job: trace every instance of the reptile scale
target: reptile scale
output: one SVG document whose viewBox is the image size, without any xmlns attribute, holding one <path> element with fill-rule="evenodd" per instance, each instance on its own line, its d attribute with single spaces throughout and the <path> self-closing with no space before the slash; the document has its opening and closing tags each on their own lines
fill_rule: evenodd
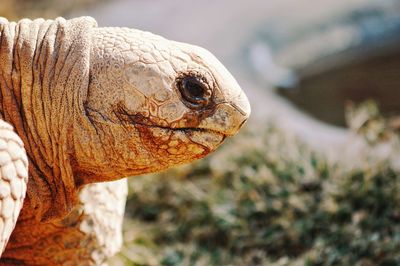
<svg viewBox="0 0 400 266">
<path fill-rule="evenodd" d="M 107 258 L 118 252 L 122 242 L 121 227 L 127 190 L 126 177 L 158 171 L 201 158 L 213 151 L 228 137 L 234 135 L 249 117 L 250 107 L 248 100 L 233 77 L 213 55 L 200 47 L 168 40 L 148 32 L 125 28 L 98 27 L 94 18 L 83 17 L 75 19 L 33 20 L 24 19 L 18 22 L 10 22 L 0 17 L 0 239 L 1 265 L 102 265 Z"/>
</svg>

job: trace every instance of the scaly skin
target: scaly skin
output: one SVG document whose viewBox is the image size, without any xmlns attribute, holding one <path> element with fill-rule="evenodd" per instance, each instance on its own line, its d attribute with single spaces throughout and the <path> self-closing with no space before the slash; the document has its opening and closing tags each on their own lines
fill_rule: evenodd
<svg viewBox="0 0 400 266">
<path fill-rule="evenodd" d="M 28 173 L 27 168 L 28 162 L 22 142 L 18 136 L 13 132 L 13 128 L 8 124 L 1 120 L 0 121 L 0 200 L 1 204 L 0 209 L 0 251 L 3 252 L 11 232 L 14 228 L 16 222 L 26 193 L 26 186 L 28 179 Z"/>
<path fill-rule="evenodd" d="M 109 183 L 95 183 L 117 180 L 123 177 L 158 171 L 201 158 L 216 149 L 226 137 L 234 135 L 250 115 L 250 107 L 247 99 L 234 79 L 215 57 L 202 48 L 168 40 L 150 33 L 126 28 L 97 28 L 94 19 L 85 17 L 67 21 L 61 18 L 54 20 L 23 20 L 14 24 L 0 18 L 0 117 L 5 127 L 12 132 L 11 124 L 20 139 L 18 143 L 24 146 L 29 160 L 29 179 L 26 196 L 18 221 L 0 261 L 2 265 L 98 265 L 117 251 L 121 243 L 120 230 L 126 193 L 126 181 L 122 180 Z M 26 180 L 24 176 L 16 176 L 4 170 L 0 190 L 0 214 L 7 225 L 0 231 L 3 248 L 16 221 L 8 215 L 9 209 L 3 207 L 10 197 L 1 195 L 16 180 Z M 12 195 L 14 209 L 12 213 L 17 216 L 25 194 Z M 0 135 L 0 140 L 7 140 L 7 136 Z M 5 166 L 0 162 L 2 175 Z M 24 174 L 26 168 L 16 171 Z"/>
</svg>

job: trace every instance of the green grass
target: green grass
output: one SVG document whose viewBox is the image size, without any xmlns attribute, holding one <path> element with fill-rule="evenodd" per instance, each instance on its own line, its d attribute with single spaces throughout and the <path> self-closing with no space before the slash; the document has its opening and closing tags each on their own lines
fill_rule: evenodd
<svg viewBox="0 0 400 266">
<path fill-rule="evenodd" d="M 328 163 L 324 155 L 311 150 L 307 145 L 281 131 L 271 124 L 266 124 L 263 129 L 250 127 L 227 143 L 216 154 L 194 164 L 177 168 L 163 173 L 132 178 L 130 182 L 130 193 L 127 205 L 125 229 L 125 244 L 122 252 L 114 261 L 114 265 L 163 265 L 167 266 L 186 265 L 400 265 L 400 176 L 389 157 L 375 158 L 374 151 L 383 145 L 400 143 L 397 135 L 390 131 L 377 134 L 372 145 L 365 149 L 365 153 L 354 159 L 353 167 L 342 166 L 340 162 Z M 365 127 L 382 120 L 380 116 L 366 116 L 365 120 L 356 130 L 361 134 L 371 131 Z M 354 120 L 360 119 L 360 113 L 352 112 Z M 394 150 L 392 158 L 399 158 Z"/>
</svg>

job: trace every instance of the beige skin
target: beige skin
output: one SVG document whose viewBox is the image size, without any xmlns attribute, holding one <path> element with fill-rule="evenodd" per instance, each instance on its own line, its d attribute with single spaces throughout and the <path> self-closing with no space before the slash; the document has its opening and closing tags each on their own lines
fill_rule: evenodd
<svg viewBox="0 0 400 266">
<path fill-rule="evenodd" d="M 28 20 L 12 23 L 0 19 L 0 53 L 1 125 L 6 129 L 0 132 L 0 156 L 2 151 L 1 140 L 17 143 L 4 153 L 10 153 L 16 145 L 20 151 L 9 160 L 0 160 L 0 213 L 4 226 L 0 226 L 0 248 L 5 250 L 2 256 L 2 265 L 54 265 L 67 264 L 96 265 L 117 251 L 120 244 L 120 229 L 126 192 L 126 181 L 117 181 L 110 183 L 92 184 L 97 182 L 117 180 L 129 176 L 159 171 L 170 167 L 202 158 L 217 148 L 225 138 L 234 135 L 248 118 L 250 111 L 248 100 L 235 80 L 216 58 L 203 48 L 171 41 L 147 32 L 124 28 L 98 28 L 92 18 L 80 18 L 68 21 L 60 18 L 54 21 Z M 11 236 L 25 194 L 24 181 L 28 180 L 25 150 L 29 160 L 29 180 L 24 204 L 14 231 Z M 17 194 L 10 188 L 18 184 Z M 11 164 L 16 170 L 9 170 Z"/>
</svg>

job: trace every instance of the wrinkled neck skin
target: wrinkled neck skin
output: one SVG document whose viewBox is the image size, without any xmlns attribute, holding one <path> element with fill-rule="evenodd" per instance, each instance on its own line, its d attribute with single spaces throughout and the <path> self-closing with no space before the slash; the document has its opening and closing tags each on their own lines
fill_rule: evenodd
<svg viewBox="0 0 400 266">
<path fill-rule="evenodd" d="M 74 160 L 74 177 L 77 186 L 82 186 L 90 183 L 116 180 L 124 177 L 138 175 L 161 170 L 171 165 L 156 156 L 155 148 L 145 144 L 154 141 L 155 137 L 151 133 L 145 132 L 146 126 L 141 130 L 140 125 L 128 118 L 123 110 L 121 87 L 124 87 L 124 62 L 126 58 L 120 53 L 121 47 L 115 44 L 123 36 L 116 34 L 122 30 L 116 27 L 111 31 L 104 30 L 104 28 L 93 28 L 91 36 L 91 49 L 90 80 L 87 91 L 87 99 L 84 103 L 85 116 L 79 117 L 80 121 L 74 128 L 75 139 L 74 146 L 75 153 Z M 133 109 L 147 109 L 139 104 Z M 137 94 L 135 99 L 142 99 L 141 95 Z M 132 46 L 125 52 L 132 52 Z M 134 76 L 139 76 L 143 73 L 137 72 Z M 157 125 L 152 120 L 149 125 Z M 150 103 L 149 99 L 142 103 Z M 173 133 L 165 132 L 167 136 Z M 130 88 L 130 92 L 135 90 Z M 168 128 L 169 124 L 164 126 Z"/>
<path fill-rule="evenodd" d="M 53 21 L 40 19 L 32 21 L 28 20 L 22 20 L 17 23 L 9 23 L 0 20 L 0 112 L 1 118 L 13 125 L 16 131 L 23 141 L 29 158 L 29 171 L 30 177 L 27 195 L 21 217 L 27 212 L 35 212 L 36 219 L 44 221 L 60 218 L 70 211 L 77 199 L 77 189 L 73 177 L 72 168 L 70 159 L 73 147 L 72 133 L 75 118 L 84 111 L 80 102 L 84 99 L 88 80 L 89 53 L 90 47 L 86 44 L 83 36 L 88 34 L 89 28 L 81 25 L 74 25 L 74 20 L 68 21 L 60 18 Z M 27 217 L 32 217 L 32 213 L 26 213 Z"/>
</svg>

